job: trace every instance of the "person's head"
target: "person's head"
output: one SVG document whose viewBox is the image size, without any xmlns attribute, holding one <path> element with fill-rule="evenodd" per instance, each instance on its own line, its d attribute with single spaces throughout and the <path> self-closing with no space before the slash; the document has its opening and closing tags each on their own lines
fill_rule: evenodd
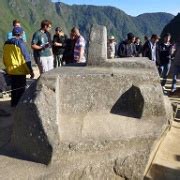
<svg viewBox="0 0 180 180">
<path fill-rule="evenodd" d="M 55 33 L 58 35 L 62 32 L 62 28 L 60 27 L 56 27 L 55 29 Z"/>
<path fill-rule="evenodd" d="M 108 40 L 110 41 L 108 42 L 114 42 L 115 41 L 115 37 L 114 36 L 110 36 Z"/>
<path fill-rule="evenodd" d="M 133 33 L 129 33 L 128 32 L 127 37 L 128 42 L 133 43 L 134 43 L 135 39 L 135 37 Z"/>
<path fill-rule="evenodd" d="M 145 42 L 149 40 L 148 35 L 147 37 L 145 34 L 144 39 Z"/>
<path fill-rule="evenodd" d="M 71 30 L 71 36 L 74 38 L 72 39 L 77 39 L 80 35 L 79 29 L 77 27 L 73 27 Z"/>
<path fill-rule="evenodd" d="M 23 33 L 23 28 L 21 27 L 14 27 L 12 31 L 12 35 L 18 37 L 20 37 Z"/>
<path fill-rule="evenodd" d="M 157 43 L 159 40 L 159 36 L 156 34 L 152 34 L 151 39 L 152 44 L 153 43 Z"/>
<path fill-rule="evenodd" d="M 165 35 L 164 33 L 163 40 L 165 43 L 170 42 L 171 38 L 171 34 L 170 33 L 166 33 Z"/>
<path fill-rule="evenodd" d="M 139 44 L 141 41 L 139 37 L 136 37 L 135 39 L 135 43 Z"/>
<path fill-rule="evenodd" d="M 19 20 L 15 19 L 14 21 L 13 19 L 13 27 L 21 27 L 21 24 Z"/>
<path fill-rule="evenodd" d="M 41 23 L 41 29 L 45 31 L 45 32 L 49 32 L 52 27 L 52 22 L 48 20 L 43 20 Z"/>
</svg>

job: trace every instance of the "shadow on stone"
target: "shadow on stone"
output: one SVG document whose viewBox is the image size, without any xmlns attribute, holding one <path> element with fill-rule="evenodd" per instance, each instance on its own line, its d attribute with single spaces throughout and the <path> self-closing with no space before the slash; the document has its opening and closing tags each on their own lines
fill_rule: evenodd
<svg viewBox="0 0 180 180">
<path fill-rule="evenodd" d="M 176 155 L 176 160 L 179 161 L 180 161 L 180 155 Z"/>
<path fill-rule="evenodd" d="M 129 89 L 123 94 L 121 96 L 117 101 L 112 108 L 110 112 L 113 114 L 121 115 L 136 118 L 141 118 L 142 116 L 144 105 L 144 99 L 141 93 L 139 88 L 133 85 L 131 85 L 133 86 Z"/>
<path fill-rule="evenodd" d="M 175 180 L 179 179 L 180 175 L 180 169 L 174 169 L 167 167 L 156 164 L 155 163 L 152 167 L 149 175 L 151 176 L 149 177 L 144 177 L 144 180 L 151 180 L 149 179 L 158 180 Z"/>
<path fill-rule="evenodd" d="M 50 143 L 42 123 L 43 123 L 41 118 L 39 115 L 39 111 L 34 103 L 29 103 L 34 101 L 32 99 L 36 97 L 36 93 L 32 93 L 32 92 L 36 92 L 36 88 L 37 84 L 36 83 L 32 83 L 31 85 L 26 91 L 20 102 L 17 107 L 15 112 L 14 117 L 15 122 L 13 126 L 13 131 L 11 141 L 12 145 L 16 151 L 16 155 L 24 158 L 27 160 L 33 161 L 45 164 L 49 164 L 50 161 L 52 157 L 52 147 Z M 27 99 L 22 99 L 27 96 Z"/>
</svg>

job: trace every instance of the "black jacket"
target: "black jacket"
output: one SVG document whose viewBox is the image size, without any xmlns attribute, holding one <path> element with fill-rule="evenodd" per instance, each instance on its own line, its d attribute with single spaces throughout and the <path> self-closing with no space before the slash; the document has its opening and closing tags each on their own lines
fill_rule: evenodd
<svg viewBox="0 0 180 180">
<path fill-rule="evenodd" d="M 159 46 L 159 51 L 160 65 L 170 64 L 169 63 L 171 62 L 172 54 L 172 45 L 170 44 L 166 45 L 168 44 L 160 43 Z"/>
<path fill-rule="evenodd" d="M 53 38 L 53 44 L 56 42 L 58 43 L 62 43 L 62 46 L 55 46 L 53 45 L 52 49 L 53 49 L 53 53 L 56 55 L 63 55 L 66 44 L 67 36 L 66 35 L 62 36 L 54 35 Z"/>
<path fill-rule="evenodd" d="M 118 50 L 118 56 L 121 57 L 132 57 L 137 56 L 137 53 L 136 48 L 134 43 L 130 44 L 129 45 L 127 39 L 126 41 L 122 41 L 119 45 Z"/>
<path fill-rule="evenodd" d="M 142 53 L 143 58 L 144 57 L 148 57 L 150 61 L 151 59 L 152 61 L 152 53 L 150 41 L 146 41 L 144 45 L 143 44 Z M 157 42 L 156 45 L 156 65 L 159 65 L 160 64 L 159 59 L 159 46 Z"/>
</svg>

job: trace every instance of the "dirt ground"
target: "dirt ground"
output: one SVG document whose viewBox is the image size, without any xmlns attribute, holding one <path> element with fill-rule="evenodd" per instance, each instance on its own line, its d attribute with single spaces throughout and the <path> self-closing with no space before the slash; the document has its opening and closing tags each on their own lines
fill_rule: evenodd
<svg viewBox="0 0 180 180">
<path fill-rule="evenodd" d="M 18 156 L 12 145 L 9 143 L 11 136 L 13 124 L 13 113 L 15 112 L 15 108 L 10 108 L 10 98 L 7 93 L 3 98 L 0 98 L 0 109 L 6 113 L 5 117 L 0 115 L 0 173 L 0 179 L 5 180 L 9 180 L 13 179 L 18 180 L 33 179 L 31 180 L 38 179 L 52 179 L 45 176 L 49 173 L 53 173 L 58 170 L 51 169 L 51 172 L 49 171 L 48 166 L 41 164 L 32 162 L 25 160 L 22 156 Z M 152 179 L 159 179 L 157 180 L 164 179 L 162 180 L 169 179 L 173 180 L 176 179 L 180 179 L 180 122 L 176 122 L 174 121 L 170 130 L 167 134 L 160 146 L 152 163 L 147 177 L 156 176 Z M 180 104 L 180 90 L 178 92 L 169 96 L 172 103 Z M 37 67 L 34 69 L 35 73 L 35 79 L 39 78 L 39 73 Z"/>
</svg>

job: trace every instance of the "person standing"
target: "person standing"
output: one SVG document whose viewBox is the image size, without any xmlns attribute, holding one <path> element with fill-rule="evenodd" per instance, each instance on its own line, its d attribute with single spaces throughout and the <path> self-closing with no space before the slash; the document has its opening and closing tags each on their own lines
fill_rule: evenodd
<svg viewBox="0 0 180 180">
<path fill-rule="evenodd" d="M 143 46 L 142 53 L 143 57 L 148 57 L 148 59 L 152 61 L 158 66 L 159 66 L 159 55 L 158 44 L 157 44 L 159 40 L 159 39 L 158 35 L 154 34 L 152 34 L 151 39 L 147 41 L 146 42 Z"/>
<path fill-rule="evenodd" d="M 80 33 L 79 29 L 77 27 L 73 27 L 71 31 L 72 40 L 73 39 L 75 40 L 74 53 L 74 62 L 72 63 L 86 63 L 85 52 L 85 45 L 86 43 L 84 38 Z"/>
<path fill-rule="evenodd" d="M 33 49 L 33 53 L 36 64 L 37 63 L 40 73 L 41 74 L 50 70 L 53 69 L 53 59 L 51 43 L 51 39 L 50 34 L 49 32 L 52 27 L 52 25 L 51 21 L 47 20 L 43 20 L 41 23 L 41 27 L 40 30 L 36 31 L 33 35 L 32 41 L 31 44 L 31 48 Z"/>
<path fill-rule="evenodd" d="M 107 57 L 110 59 L 115 58 L 116 50 L 116 44 L 115 37 L 114 36 L 110 36 L 108 40 L 107 49 Z"/>
<path fill-rule="evenodd" d="M 67 37 L 66 33 L 65 35 L 64 33 L 60 27 L 56 27 L 54 36 L 53 37 L 53 44 L 52 48 L 53 46 L 54 62 L 54 68 L 59 67 L 63 65 L 63 54 L 65 49 Z"/>
<path fill-rule="evenodd" d="M 135 42 L 134 42 L 137 54 L 137 57 L 142 57 L 142 45 L 141 41 L 139 37 L 136 37 L 135 40 Z"/>
<path fill-rule="evenodd" d="M 5 66 L 7 74 L 10 75 L 11 79 L 11 106 L 13 107 L 17 105 L 19 101 L 25 90 L 26 84 L 26 75 L 30 73 L 32 79 L 34 76 L 33 70 L 31 66 L 31 59 L 25 44 L 23 40 L 22 39 L 23 29 L 20 27 L 14 27 L 12 32 L 13 38 L 10 39 L 5 42 L 3 49 L 3 62 Z"/>
<path fill-rule="evenodd" d="M 168 33 L 166 33 L 163 37 L 163 43 L 162 41 L 159 45 L 159 55 L 160 65 L 159 72 L 160 70 L 160 75 L 162 78 L 161 85 L 164 86 L 165 86 L 168 75 L 170 70 L 172 54 L 172 44 L 170 43 L 171 35 Z"/>
<path fill-rule="evenodd" d="M 136 57 L 137 55 L 136 48 L 134 43 L 135 41 L 135 37 L 133 33 L 129 33 L 127 34 L 127 38 L 124 42 L 123 40 L 119 45 L 118 50 L 118 56 L 121 57 Z"/>
<path fill-rule="evenodd" d="M 65 49 L 63 55 L 63 62 L 65 62 L 65 65 L 72 64 L 74 63 L 74 50 L 76 39 L 75 41 L 74 36 L 72 36 L 71 32 L 70 34 L 70 38 L 67 39 L 65 43 L 66 45 L 65 44 Z"/>
<path fill-rule="evenodd" d="M 21 27 L 21 24 L 19 20 L 16 19 L 12 21 L 14 22 L 11 24 L 13 24 L 13 28 L 16 27 Z M 26 34 L 24 30 L 23 33 L 21 37 L 25 43 L 26 42 L 27 42 Z M 11 39 L 12 37 L 13 39 L 13 35 L 11 30 L 10 32 L 7 33 L 7 40 Z"/>
<path fill-rule="evenodd" d="M 176 87 L 177 77 L 179 75 L 180 71 L 180 34 L 179 36 L 176 43 L 175 44 L 175 56 L 173 60 L 173 74 L 172 72 L 173 76 L 172 84 L 171 88 L 171 92 L 175 92 L 176 91 Z"/>
</svg>

